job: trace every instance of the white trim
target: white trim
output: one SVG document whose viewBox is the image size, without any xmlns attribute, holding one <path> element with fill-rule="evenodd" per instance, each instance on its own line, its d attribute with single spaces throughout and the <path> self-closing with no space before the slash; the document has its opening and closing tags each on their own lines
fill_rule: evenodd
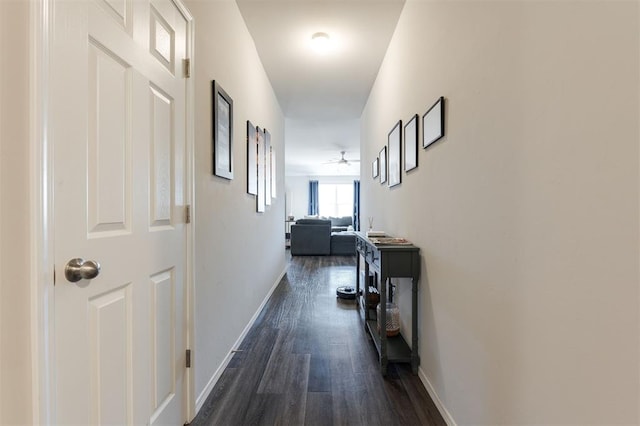
<svg viewBox="0 0 640 426">
<path fill-rule="evenodd" d="M 271 296 L 286 273 L 288 268 L 286 265 L 281 273 L 248 323 L 236 341 L 232 346 L 232 350 L 230 350 L 223 360 L 221 364 L 210 379 L 205 387 L 196 400 L 196 414 L 200 411 L 206 400 L 232 358 L 234 349 L 239 347 L 245 337 L 253 325 Z"/>
<path fill-rule="evenodd" d="M 54 411 L 55 381 L 53 363 L 53 237 L 53 224 L 52 193 L 53 183 L 52 150 L 49 134 L 49 66 L 53 8 L 53 0 L 38 0 L 30 3 L 30 85 L 30 141 L 30 195 L 31 213 L 29 218 L 31 235 L 29 251 L 33 260 L 30 272 L 31 316 L 32 407 L 32 424 L 48 425 L 53 423 Z"/>
<path fill-rule="evenodd" d="M 421 367 L 418 371 L 419 377 L 437 408 L 440 413 L 448 426 L 457 426 L 457 424 L 450 413 L 442 402 L 434 388 Z"/>
<path fill-rule="evenodd" d="M 186 275 L 185 279 L 186 293 L 185 311 L 184 316 L 187 325 L 185 329 L 186 333 L 185 340 L 186 348 L 191 350 L 192 361 L 195 353 L 194 343 L 195 327 L 194 307 L 195 287 L 195 184 L 195 168 L 194 164 L 195 158 L 194 146 L 195 142 L 194 93 L 194 77 L 193 66 L 195 49 L 194 48 L 195 33 L 193 16 L 181 0 L 172 0 L 187 22 L 186 36 L 187 40 L 186 56 L 191 60 L 190 78 L 186 82 L 185 107 L 186 120 L 185 125 L 186 168 L 185 172 L 186 180 L 186 198 L 185 203 L 190 205 L 190 224 L 186 224 L 186 252 L 185 261 Z M 184 397 L 184 408 L 185 423 L 189 423 L 195 416 L 195 368 L 191 367 L 185 370 Z"/>
</svg>

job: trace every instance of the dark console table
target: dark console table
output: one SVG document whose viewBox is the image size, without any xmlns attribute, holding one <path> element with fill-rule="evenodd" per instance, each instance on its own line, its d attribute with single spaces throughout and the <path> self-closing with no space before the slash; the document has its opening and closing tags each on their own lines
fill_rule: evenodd
<svg viewBox="0 0 640 426">
<path fill-rule="evenodd" d="M 417 296 L 420 271 L 420 249 L 413 245 L 389 245 L 375 244 L 362 232 L 356 232 L 356 249 L 358 253 L 357 259 L 356 294 L 360 295 L 358 306 L 364 310 L 365 328 L 371 336 L 377 349 L 382 374 L 386 375 L 388 362 L 404 362 L 411 363 L 413 373 L 417 374 L 419 364 L 418 347 L 417 306 Z M 386 319 L 387 287 L 391 278 L 412 278 L 412 341 L 410 347 L 400 334 L 393 337 L 388 337 L 385 329 Z M 371 308 L 366 304 L 369 297 L 368 282 L 362 283 L 363 290 L 361 293 L 360 270 L 361 255 L 364 260 L 365 281 L 373 271 L 380 295 L 381 315 L 380 321 L 382 332 L 378 332 L 376 313 L 375 307 Z"/>
</svg>

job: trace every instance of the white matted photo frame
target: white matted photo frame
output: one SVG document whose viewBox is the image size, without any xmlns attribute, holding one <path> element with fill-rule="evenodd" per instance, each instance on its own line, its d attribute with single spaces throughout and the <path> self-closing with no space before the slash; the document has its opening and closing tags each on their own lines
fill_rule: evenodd
<svg viewBox="0 0 640 426">
<path fill-rule="evenodd" d="M 257 203 L 256 211 L 260 213 L 265 212 L 265 165 L 265 135 L 263 130 L 259 127 L 257 127 L 258 143 L 257 141 L 258 151 L 257 159 L 258 171 L 257 170 L 258 176 L 257 182 L 258 184 L 256 201 Z"/>
<path fill-rule="evenodd" d="M 387 181 L 387 148 L 385 145 L 379 153 L 379 163 L 380 181 L 381 185 Z"/>
<path fill-rule="evenodd" d="M 212 81 L 212 114 L 213 160 L 213 171 L 214 175 L 231 180 L 233 179 L 233 149 L 232 145 L 233 139 L 233 101 L 231 98 L 216 81 Z"/>
<path fill-rule="evenodd" d="M 401 183 L 401 177 L 402 141 L 402 122 L 400 119 L 388 134 L 388 186 L 393 187 Z"/>
<path fill-rule="evenodd" d="M 258 182 L 257 145 L 257 134 L 256 127 L 247 119 L 247 193 L 253 195 L 257 195 L 258 187 Z"/>
<path fill-rule="evenodd" d="M 265 170 L 265 204 L 270 207 L 272 198 L 271 193 L 271 161 L 270 157 L 271 149 L 271 136 L 269 131 L 265 129 L 264 131 L 265 153 L 265 164 L 264 162 Z"/>
<path fill-rule="evenodd" d="M 423 122 L 423 148 L 426 148 L 443 137 L 445 131 L 444 127 L 445 119 L 445 102 L 444 97 L 441 96 L 427 111 L 423 116 L 422 120 Z"/>
<path fill-rule="evenodd" d="M 404 167 L 405 173 L 418 167 L 418 133 L 419 117 L 417 113 L 404 125 Z"/>
<path fill-rule="evenodd" d="M 376 156 L 376 158 L 372 163 L 372 178 L 376 179 L 379 175 L 379 160 Z"/>
<path fill-rule="evenodd" d="M 274 200 L 276 197 L 276 190 L 277 186 L 276 177 L 276 154 L 275 150 L 273 146 L 271 146 L 270 158 L 271 162 L 271 195 Z"/>
</svg>

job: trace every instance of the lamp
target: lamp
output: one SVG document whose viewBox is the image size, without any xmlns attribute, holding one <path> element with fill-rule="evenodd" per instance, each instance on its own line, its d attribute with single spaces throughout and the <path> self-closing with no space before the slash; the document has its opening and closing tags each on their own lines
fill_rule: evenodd
<svg viewBox="0 0 640 426">
<path fill-rule="evenodd" d="M 311 40 L 312 46 L 315 51 L 319 53 L 324 53 L 329 49 L 330 45 L 330 38 L 328 34 L 324 32 L 317 32 L 312 35 Z"/>
</svg>

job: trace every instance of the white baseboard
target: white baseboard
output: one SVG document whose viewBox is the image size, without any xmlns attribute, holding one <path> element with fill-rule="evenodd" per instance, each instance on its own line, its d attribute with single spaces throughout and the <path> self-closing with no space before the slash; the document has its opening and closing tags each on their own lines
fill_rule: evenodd
<svg viewBox="0 0 640 426">
<path fill-rule="evenodd" d="M 431 383 L 426 376 L 422 368 L 419 368 L 418 373 L 419 377 L 437 408 L 440 413 L 448 426 L 457 426 L 457 425 L 449 411 L 448 411 L 439 397 Z"/>
<path fill-rule="evenodd" d="M 199 412 L 211 392 L 227 366 L 231 360 L 233 355 L 233 350 L 239 346 L 253 325 L 276 288 L 286 273 L 288 268 L 288 264 L 280 274 L 260 305 L 230 350 L 218 368 L 212 376 L 203 390 L 198 396 L 196 400 L 195 415 Z"/>
</svg>

